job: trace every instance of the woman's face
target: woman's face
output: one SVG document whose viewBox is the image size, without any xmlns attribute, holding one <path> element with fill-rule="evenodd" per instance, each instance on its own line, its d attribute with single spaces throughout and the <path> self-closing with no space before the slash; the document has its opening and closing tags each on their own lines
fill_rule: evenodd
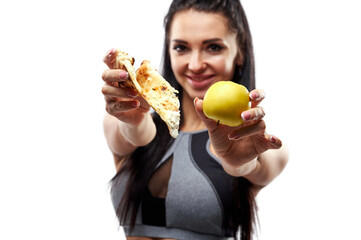
<svg viewBox="0 0 361 240">
<path fill-rule="evenodd" d="M 200 12 L 193 10 L 187 10 L 175 14 L 171 26 L 169 34 L 170 41 L 169 48 L 172 69 L 177 80 L 186 92 L 192 99 L 196 97 L 203 98 L 206 91 L 213 83 L 223 80 L 224 81 L 232 79 L 235 67 L 242 64 L 242 57 L 238 48 L 236 40 L 236 33 L 230 31 L 228 27 L 228 20 L 221 14 Z"/>
</svg>

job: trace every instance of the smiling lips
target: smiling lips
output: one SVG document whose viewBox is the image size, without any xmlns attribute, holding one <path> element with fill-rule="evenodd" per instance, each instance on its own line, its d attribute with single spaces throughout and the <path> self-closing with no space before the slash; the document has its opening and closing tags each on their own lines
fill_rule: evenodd
<svg viewBox="0 0 361 240">
<path fill-rule="evenodd" d="M 202 89 L 210 85 L 210 84 L 214 79 L 214 75 L 188 75 L 186 76 L 188 81 L 192 87 L 198 89 Z"/>
</svg>

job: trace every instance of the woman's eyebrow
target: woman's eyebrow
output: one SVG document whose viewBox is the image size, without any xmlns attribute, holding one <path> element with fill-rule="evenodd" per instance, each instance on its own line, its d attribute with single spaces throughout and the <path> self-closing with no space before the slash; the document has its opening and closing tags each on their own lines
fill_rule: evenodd
<svg viewBox="0 0 361 240">
<path fill-rule="evenodd" d="M 217 42 L 222 42 L 224 41 L 220 38 L 211 38 L 213 39 L 208 39 L 203 41 L 203 42 L 201 43 L 206 44 Z M 173 39 L 172 42 L 184 44 L 186 44 L 189 42 L 179 39 Z"/>
<path fill-rule="evenodd" d="M 183 44 L 187 44 L 187 42 L 183 40 L 177 39 L 173 39 L 172 42 L 180 43 Z"/>
</svg>

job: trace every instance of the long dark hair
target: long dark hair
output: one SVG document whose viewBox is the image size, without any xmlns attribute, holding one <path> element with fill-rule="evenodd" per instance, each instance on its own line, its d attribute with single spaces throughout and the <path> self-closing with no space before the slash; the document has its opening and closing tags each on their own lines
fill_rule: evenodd
<svg viewBox="0 0 361 240">
<path fill-rule="evenodd" d="M 173 86 L 178 89 L 180 101 L 182 102 L 182 88 L 178 83 L 172 71 L 169 52 L 169 34 L 170 28 L 174 15 L 179 11 L 192 9 L 204 12 L 221 13 L 228 18 L 229 29 L 237 33 L 237 40 L 239 49 L 243 56 L 243 62 L 242 66 L 236 66 L 234 75 L 232 81 L 239 83 L 245 86 L 250 90 L 255 89 L 255 80 L 254 61 L 252 40 L 246 16 L 239 0 L 174 0 L 171 5 L 167 14 L 164 20 L 165 30 L 165 38 L 161 70 L 164 77 Z M 156 113 L 153 118 L 157 129 L 157 134 L 151 143 L 146 146 L 137 148 L 138 149 L 125 160 L 122 167 L 112 180 L 112 188 L 116 188 L 121 183 L 120 176 L 124 173 L 129 176 L 125 192 L 116 212 L 120 223 L 124 224 L 126 220 L 130 217 L 131 230 L 134 225 L 143 194 L 153 171 L 165 153 L 167 149 L 173 142 L 166 125 Z M 255 199 L 251 191 L 251 184 L 247 179 L 240 177 L 234 177 L 233 184 L 233 207 L 231 221 L 234 238 L 236 238 L 237 231 L 241 228 L 241 240 L 250 240 L 254 229 L 256 218 L 256 206 Z"/>
</svg>

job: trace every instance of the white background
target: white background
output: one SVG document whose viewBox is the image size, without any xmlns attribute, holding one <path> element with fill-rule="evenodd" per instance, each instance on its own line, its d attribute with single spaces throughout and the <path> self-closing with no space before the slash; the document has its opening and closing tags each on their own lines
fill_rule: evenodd
<svg viewBox="0 0 361 240">
<path fill-rule="evenodd" d="M 115 172 L 111 156 L 104 139 L 102 129 L 104 110 L 101 74 L 106 67 L 102 62 L 102 57 L 111 47 L 120 47 L 134 56 L 138 65 L 142 59 L 150 59 L 153 64 L 159 65 L 163 42 L 163 17 L 171 1 L 122 0 L 86 1 L 65 0 L 61 1 L 17 0 L 0 2 L 0 200 L 0 239 L 124 239 L 110 202 L 108 183 Z M 265 90 L 268 96 L 263 105 L 267 112 L 268 131 L 280 137 L 290 148 L 290 162 L 283 174 L 260 193 L 258 197 L 261 229 L 259 235 L 260 240 L 319 239 L 361 239 L 360 226 L 361 207 L 359 149 L 360 128 L 359 97 L 361 38 L 359 34 L 361 19 L 356 1 L 312 0 L 293 1 L 287 0 L 242 0 L 248 16 L 254 40 L 256 61 L 257 87 Z"/>
</svg>

